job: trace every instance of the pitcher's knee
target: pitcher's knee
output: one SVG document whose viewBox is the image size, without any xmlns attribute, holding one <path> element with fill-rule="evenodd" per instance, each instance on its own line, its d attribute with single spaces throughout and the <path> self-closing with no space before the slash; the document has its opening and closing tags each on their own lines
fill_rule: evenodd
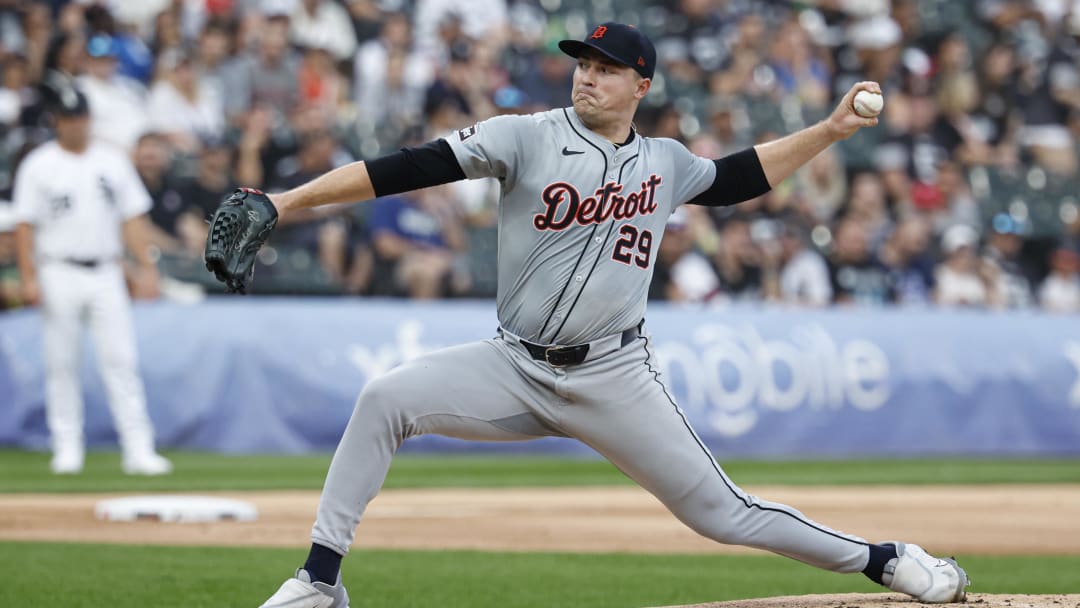
<svg viewBox="0 0 1080 608">
<path fill-rule="evenodd" d="M 696 491 L 682 498 L 677 505 L 672 505 L 671 510 L 682 522 L 699 534 L 720 543 L 734 545 L 744 545 L 749 538 L 749 531 L 746 525 L 746 512 L 750 507 L 735 494 L 710 491 L 705 485 Z"/>
<path fill-rule="evenodd" d="M 387 374 L 369 381 L 359 395 L 354 410 L 353 417 L 363 419 L 365 426 L 382 425 L 390 425 L 398 435 L 407 436 L 406 422 L 407 416 L 406 410 L 410 404 L 410 399 L 401 383 L 393 381 L 393 374 Z"/>
</svg>

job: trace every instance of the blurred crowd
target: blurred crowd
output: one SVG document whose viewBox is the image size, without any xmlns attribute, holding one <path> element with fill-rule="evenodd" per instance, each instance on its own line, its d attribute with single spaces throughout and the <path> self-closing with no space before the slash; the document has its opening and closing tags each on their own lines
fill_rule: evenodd
<svg viewBox="0 0 1080 608">
<path fill-rule="evenodd" d="M 798 305 L 928 305 L 1080 311 L 1080 0 L 756 0 L 127 0 L 51 1 L 0 0 L 0 198 L 10 199 L 12 177 L 23 155 L 50 137 L 49 116 L 43 109 L 55 87 L 73 83 L 89 97 L 93 134 L 129 153 L 153 200 L 154 255 L 175 286 L 218 288 L 200 263 L 208 216 L 236 185 L 283 191 L 338 166 L 425 142 L 500 113 L 527 113 L 568 105 L 573 61 L 557 50 L 558 39 L 582 37 L 595 24 L 610 19 L 637 24 L 658 46 L 658 74 L 635 122 L 642 135 L 675 138 L 699 155 L 715 158 L 805 127 L 827 116 L 843 92 L 860 79 L 881 82 L 886 102 L 881 124 L 827 150 L 792 178 L 759 199 L 729 208 L 682 207 L 671 217 L 657 262 L 651 298 L 687 302 L 775 301 Z M 495 225 L 498 183 L 475 181 L 289 216 L 259 256 L 255 289 L 267 293 L 386 295 L 418 298 L 491 297 L 495 289 Z M 0 202 L 0 309 L 19 306 L 8 206 Z"/>
</svg>

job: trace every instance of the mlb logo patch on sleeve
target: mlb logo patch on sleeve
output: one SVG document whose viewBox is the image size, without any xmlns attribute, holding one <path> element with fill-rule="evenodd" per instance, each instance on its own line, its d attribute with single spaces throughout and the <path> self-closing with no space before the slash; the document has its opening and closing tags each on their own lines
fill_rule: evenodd
<svg viewBox="0 0 1080 608">
<path fill-rule="evenodd" d="M 476 134 L 477 130 L 477 125 L 474 125 L 467 128 L 462 129 L 458 131 L 459 135 L 461 141 L 464 141 L 470 137 Z"/>
</svg>

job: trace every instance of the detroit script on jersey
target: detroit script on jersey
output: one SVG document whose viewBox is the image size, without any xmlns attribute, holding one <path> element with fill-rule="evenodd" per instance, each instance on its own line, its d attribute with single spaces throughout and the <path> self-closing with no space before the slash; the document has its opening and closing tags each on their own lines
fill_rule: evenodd
<svg viewBox="0 0 1080 608">
<path fill-rule="evenodd" d="M 546 208 L 544 212 L 534 217 L 533 224 L 537 230 L 563 230 L 575 222 L 581 226 L 604 223 L 610 219 L 617 220 L 629 219 L 639 215 L 651 215 L 657 211 L 656 189 L 664 180 L 654 173 L 647 181 L 641 182 L 641 190 L 621 196 L 625 185 L 609 182 L 595 191 L 592 196 L 582 199 L 580 194 L 574 186 L 565 182 L 556 182 L 549 185 L 543 190 L 541 198 Z"/>
</svg>

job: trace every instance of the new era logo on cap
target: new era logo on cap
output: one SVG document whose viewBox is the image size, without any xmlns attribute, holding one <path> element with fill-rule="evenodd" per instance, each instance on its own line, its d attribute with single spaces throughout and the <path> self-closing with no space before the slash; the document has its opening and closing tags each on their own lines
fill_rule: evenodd
<svg viewBox="0 0 1080 608">
<path fill-rule="evenodd" d="M 651 41 L 642 33 L 632 26 L 614 22 L 607 22 L 596 27 L 583 41 L 573 40 L 564 40 L 559 43 L 559 48 L 565 53 L 577 59 L 585 49 L 593 49 L 618 63 L 632 68 L 645 78 L 653 78 L 656 61 L 656 51 Z"/>
</svg>

